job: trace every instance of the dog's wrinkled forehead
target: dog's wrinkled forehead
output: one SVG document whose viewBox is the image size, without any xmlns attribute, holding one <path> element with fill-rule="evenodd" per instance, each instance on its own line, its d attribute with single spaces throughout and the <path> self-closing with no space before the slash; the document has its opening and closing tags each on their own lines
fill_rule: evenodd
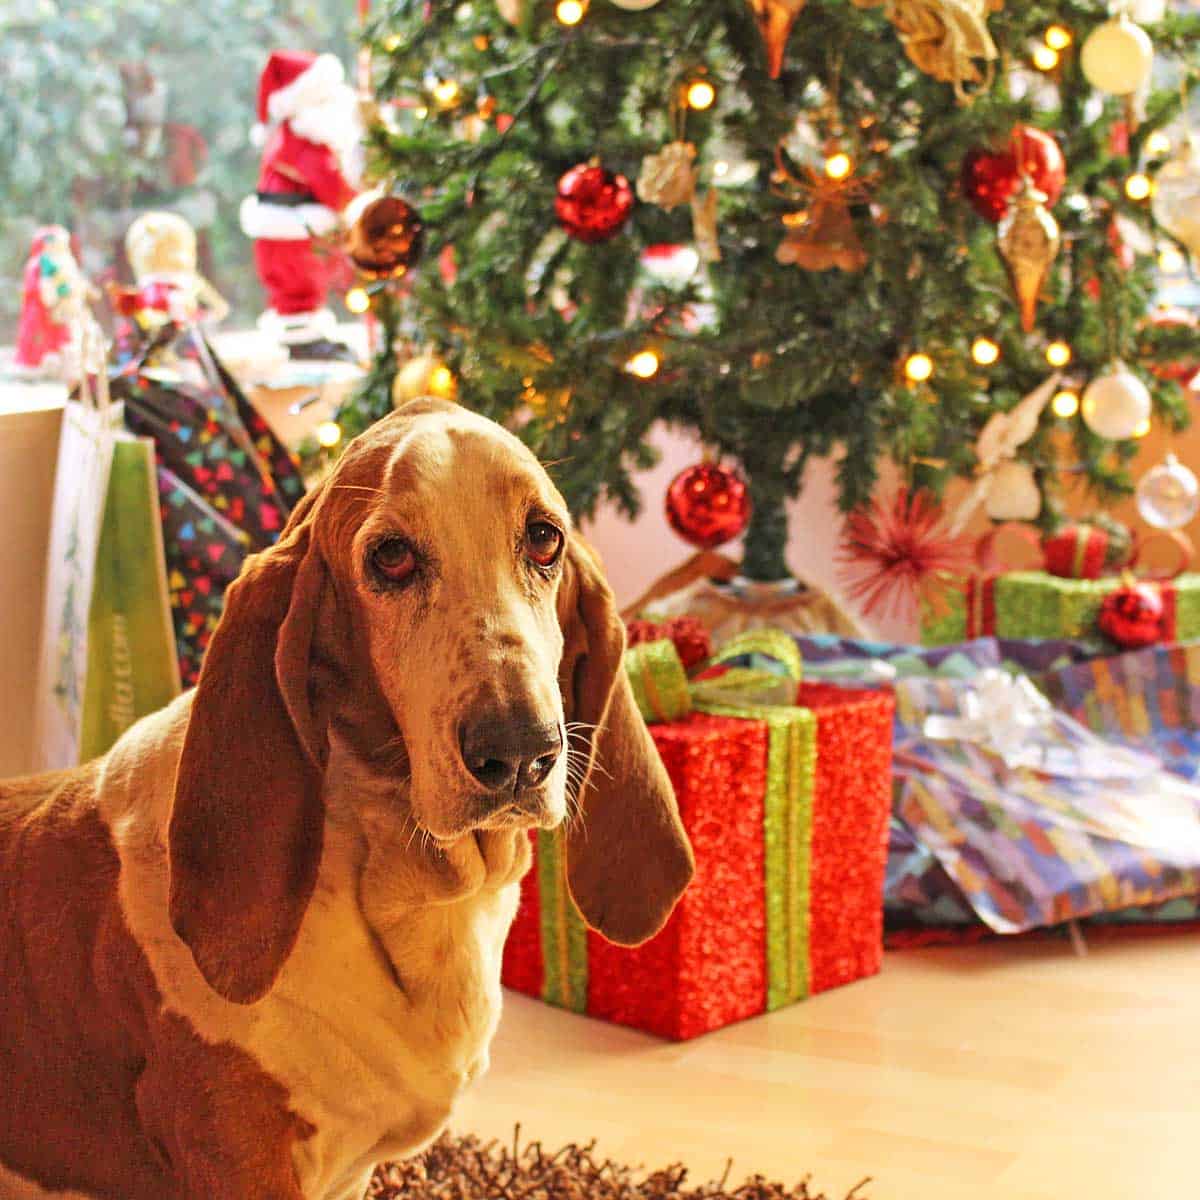
<svg viewBox="0 0 1200 1200">
<path fill-rule="evenodd" d="M 534 509 L 567 525 L 569 518 L 564 500 L 529 448 L 502 427 L 459 406 L 440 406 L 415 411 L 401 410 L 373 426 L 350 446 L 328 483 L 331 502 L 323 506 L 323 533 L 336 543 L 353 534 L 367 519 L 413 521 L 470 532 L 499 521 L 508 522 Z"/>
</svg>

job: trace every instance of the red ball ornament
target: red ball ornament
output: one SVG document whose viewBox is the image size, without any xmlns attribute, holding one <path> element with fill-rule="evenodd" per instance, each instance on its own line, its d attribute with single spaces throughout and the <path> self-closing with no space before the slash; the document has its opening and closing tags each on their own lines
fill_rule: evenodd
<svg viewBox="0 0 1200 1200">
<path fill-rule="evenodd" d="M 1166 612 L 1160 589 L 1152 584 L 1143 582 L 1132 582 L 1107 595 L 1103 600 L 1097 620 L 1098 629 L 1123 648 L 1134 649 L 1152 645 L 1162 641 L 1166 633 L 1165 622 Z"/>
<path fill-rule="evenodd" d="M 668 487 L 665 504 L 666 515 L 672 527 L 684 540 L 701 549 L 712 549 L 734 539 L 744 532 L 749 522 L 752 507 L 745 481 L 736 470 L 714 463 L 702 463 L 679 472 Z"/>
<path fill-rule="evenodd" d="M 1046 205 L 1051 208 L 1061 196 L 1066 177 L 1066 165 L 1061 149 L 1053 136 L 1032 126 L 1020 125 L 1014 128 L 1008 147 L 1000 151 L 977 149 L 968 152 L 962 167 L 961 182 L 963 193 L 978 213 L 997 224 L 1007 213 L 1011 201 L 1020 186 L 1022 167 L 1034 186 L 1047 196 Z"/>
<path fill-rule="evenodd" d="M 567 233 L 584 243 L 599 243 L 615 235 L 629 219 L 634 205 L 633 191 L 626 177 L 608 171 L 598 165 L 583 163 L 568 170 L 559 180 L 555 202 L 555 210 L 560 223 Z"/>
</svg>

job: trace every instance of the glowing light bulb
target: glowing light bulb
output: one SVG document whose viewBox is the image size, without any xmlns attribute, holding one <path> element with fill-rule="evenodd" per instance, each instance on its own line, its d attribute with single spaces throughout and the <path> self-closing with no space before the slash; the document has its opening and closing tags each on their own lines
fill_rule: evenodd
<svg viewBox="0 0 1200 1200">
<path fill-rule="evenodd" d="M 830 178 L 836 180 L 844 179 L 850 175 L 853 170 L 854 164 L 849 155 L 843 152 L 837 152 L 827 157 L 824 166 L 825 173 Z"/>
<path fill-rule="evenodd" d="M 431 369 L 427 385 L 431 394 L 439 398 L 449 399 L 454 396 L 456 389 L 456 382 L 452 371 L 445 364 L 438 364 Z"/>
<path fill-rule="evenodd" d="M 971 355 L 974 362 L 982 366 L 989 366 L 995 363 L 1000 355 L 1000 347 L 991 339 L 984 337 L 979 337 L 974 340 L 971 347 Z"/>
<path fill-rule="evenodd" d="M 340 426 L 335 420 L 322 421 L 316 428 L 315 435 L 319 444 L 327 449 L 336 446 L 342 437 L 342 431 Z"/>
<path fill-rule="evenodd" d="M 685 97 L 687 105 L 693 110 L 702 111 L 712 106 L 716 97 L 715 89 L 711 83 L 703 79 L 699 79 L 690 83 L 687 87 Z"/>
<path fill-rule="evenodd" d="M 1166 245 L 1159 252 L 1157 260 L 1159 268 L 1164 274 L 1173 275 L 1182 273 L 1186 266 L 1186 260 L 1183 254 L 1173 245 Z"/>
<path fill-rule="evenodd" d="M 1048 72 L 1053 71 L 1059 64 L 1060 56 L 1057 50 L 1048 45 L 1043 44 L 1036 47 L 1031 55 L 1033 64 L 1039 71 Z"/>
<path fill-rule="evenodd" d="M 924 382 L 931 378 L 934 368 L 933 360 L 927 355 L 919 352 L 910 355 L 905 361 L 904 370 L 906 377 L 913 382 Z"/>
<path fill-rule="evenodd" d="M 1050 366 L 1061 367 L 1065 366 L 1071 361 L 1073 354 L 1071 347 L 1063 341 L 1057 340 L 1046 346 L 1045 357 Z"/>
<path fill-rule="evenodd" d="M 1055 51 L 1062 51 L 1073 43 L 1073 33 L 1063 25 L 1053 24 L 1046 28 L 1044 39 L 1046 46 Z"/>
<path fill-rule="evenodd" d="M 1150 431 L 1152 426 L 1150 418 L 1146 418 L 1137 425 L 1133 430 L 1131 436 L 1136 439 L 1144 438 Z"/>
<path fill-rule="evenodd" d="M 626 371 L 641 379 L 648 379 L 653 377 L 658 371 L 660 364 L 660 360 L 656 352 L 649 349 L 645 349 L 634 354 L 628 361 L 625 366 Z"/>
<path fill-rule="evenodd" d="M 713 163 L 712 171 L 714 176 L 719 178 L 724 177 L 730 172 L 730 166 L 728 162 L 724 160 L 718 160 Z"/>
<path fill-rule="evenodd" d="M 1052 410 L 1057 417 L 1065 419 L 1072 417 L 1078 412 L 1080 403 L 1078 394 L 1070 390 L 1064 389 L 1054 396 L 1051 403 Z"/>
<path fill-rule="evenodd" d="M 1128 177 L 1125 182 L 1125 192 L 1130 199 L 1136 201 L 1142 201 L 1150 197 L 1154 189 L 1153 181 L 1146 175 L 1139 172 Z"/>
<path fill-rule="evenodd" d="M 586 10 L 586 3 L 582 0 L 559 0 L 555 11 L 556 19 L 565 26 L 575 26 L 582 20 Z"/>
<path fill-rule="evenodd" d="M 381 44 L 384 50 L 390 53 L 394 52 L 399 49 L 402 44 L 402 40 L 400 36 L 395 34 L 391 34 L 384 38 Z"/>
<path fill-rule="evenodd" d="M 1163 157 L 1171 151 L 1171 141 L 1168 135 L 1160 130 L 1156 130 L 1149 135 L 1145 143 L 1145 149 L 1147 154 L 1153 157 Z"/>
<path fill-rule="evenodd" d="M 345 306 L 351 313 L 360 314 L 367 312 L 371 305 L 370 297 L 366 290 L 360 287 L 353 287 L 345 295 Z"/>
<path fill-rule="evenodd" d="M 432 97 L 437 105 L 444 109 L 452 107 L 458 103 L 461 95 L 461 89 L 457 80 L 450 78 L 436 80 L 431 90 Z"/>
</svg>

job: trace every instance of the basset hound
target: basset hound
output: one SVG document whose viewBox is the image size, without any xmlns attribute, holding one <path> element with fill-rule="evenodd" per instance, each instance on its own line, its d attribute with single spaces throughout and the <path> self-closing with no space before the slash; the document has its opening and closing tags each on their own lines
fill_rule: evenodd
<svg viewBox="0 0 1200 1200">
<path fill-rule="evenodd" d="M 635 944 L 661 928 L 694 866 L 670 784 L 635 707 L 622 668 L 623 628 L 596 560 L 573 531 L 563 500 L 535 458 L 510 433 L 456 405 L 422 399 L 377 423 L 349 446 L 328 479 L 302 500 L 276 546 L 251 558 L 229 592 L 196 689 L 134 725 L 104 757 L 72 770 L 0 783 L 0 1198 L 83 1197 L 111 1200 L 361 1200 L 375 1163 L 417 1152 L 443 1128 L 459 1093 L 484 1070 L 501 1009 L 500 955 L 530 860 L 529 829 L 564 824 L 570 888 L 587 922 L 614 941 Z"/>
</svg>

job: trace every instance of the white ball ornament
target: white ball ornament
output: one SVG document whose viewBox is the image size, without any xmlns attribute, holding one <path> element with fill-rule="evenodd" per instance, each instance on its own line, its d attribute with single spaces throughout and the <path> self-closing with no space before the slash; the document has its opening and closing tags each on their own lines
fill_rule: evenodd
<svg viewBox="0 0 1200 1200">
<path fill-rule="evenodd" d="M 1036 519 L 1041 510 L 1042 498 L 1032 468 L 1026 463 L 1016 460 L 1008 460 L 1001 463 L 992 471 L 985 503 L 986 514 L 994 521 L 1024 521 Z"/>
<path fill-rule="evenodd" d="M 1151 416 L 1152 406 L 1150 393 L 1145 384 L 1122 363 L 1115 363 L 1090 383 L 1083 394 L 1081 406 L 1082 417 L 1088 428 L 1098 436 L 1112 440 L 1123 440 L 1132 437 Z"/>
<path fill-rule="evenodd" d="M 1123 96 L 1137 92 L 1150 78 L 1153 60 L 1153 45 L 1148 34 L 1124 14 L 1110 20 L 1096 28 L 1083 44 L 1080 61 L 1084 76 L 1093 87 L 1110 95 Z"/>
<path fill-rule="evenodd" d="M 1139 514 L 1152 527 L 1165 530 L 1179 529 L 1188 524 L 1200 509 L 1200 485 L 1195 474 L 1172 454 L 1168 454 L 1164 462 L 1153 468 L 1139 481 L 1136 491 L 1136 501 Z"/>
</svg>

